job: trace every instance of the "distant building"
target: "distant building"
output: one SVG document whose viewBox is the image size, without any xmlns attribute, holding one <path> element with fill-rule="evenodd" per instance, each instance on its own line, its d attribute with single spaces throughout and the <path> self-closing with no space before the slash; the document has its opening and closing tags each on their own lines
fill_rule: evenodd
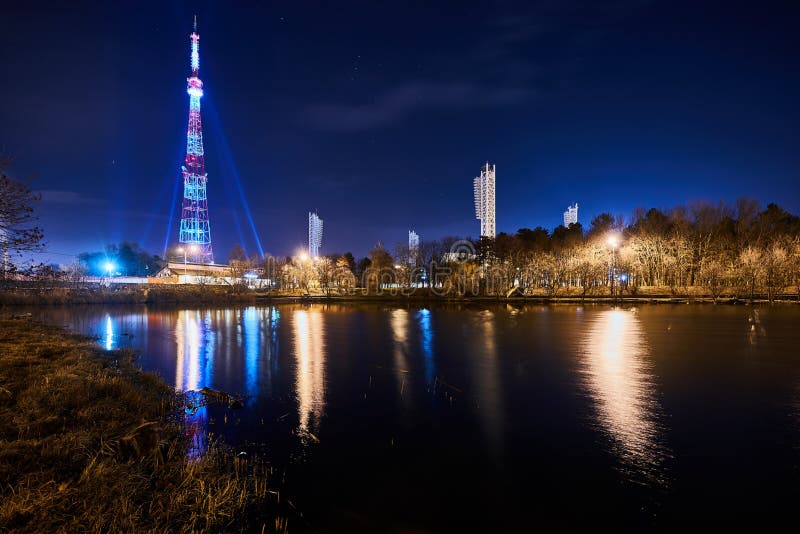
<svg viewBox="0 0 800 534">
<path fill-rule="evenodd" d="M 491 165 L 487 162 L 484 167 L 482 167 L 480 176 L 474 178 L 474 194 L 476 218 L 480 220 L 480 237 L 488 237 L 492 239 L 496 237 L 495 200 L 495 187 L 496 183 L 495 176 L 496 165 Z"/>
<path fill-rule="evenodd" d="M 323 220 L 319 218 L 316 213 L 309 212 L 308 234 L 309 238 L 308 243 L 308 253 L 311 258 L 315 258 L 319 256 L 319 251 L 322 245 L 323 227 Z"/>
<path fill-rule="evenodd" d="M 419 237 L 417 233 L 413 230 L 409 230 L 408 235 L 409 262 L 408 263 L 415 264 L 418 258 L 419 252 Z"/>
<path fill-rule="evenodd" d="M 570 224 L 578 224 L 578 205 L 576 202 L 574 205 L 568 206 L 567 210 L 563 214 L 563 225 L 568 228 Z"/>
</svg>

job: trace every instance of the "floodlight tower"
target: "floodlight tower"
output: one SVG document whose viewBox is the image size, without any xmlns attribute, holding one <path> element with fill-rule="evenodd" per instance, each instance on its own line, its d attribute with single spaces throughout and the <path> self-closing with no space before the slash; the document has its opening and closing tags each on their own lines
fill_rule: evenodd
<svg viewBox="0 0 800 534">
<path fill-rule="evenodd" d="M 323 220 L 318 217 L 317 213 L 309 212 L 308 237 L 309 237 L 308 244 L 308 252 L 310 258 L 318 258 L 322 242 L 323 230 Z"/>
<path fill-rule="evenodd" d="M 495 200 L 495 165 L 491 165 L 487 162 L 481 170 L 480 176 L 474 178 L 474 193 L 476 218 L 480 220 L 480 237 L 488 237 L 492 239 L 496 237 Z"/>
<path fill-rule="evenodd" d="M 181 168 L 184 187 L 179 237 L 179 241 L 190 251 L 189 256 L 191 261 L 201 263 L 213 263 L 213 258 L 206 188 L 207 176 L 205 171 L 200 108 L 200 99 L 203 95 L 203 84 L 199 77 L 199 38 L 195 16 L 194 30 L 190 36 L 191 58 L 191 75 L 187 80 L 187 92 L 190 97 L 190 105 L 187 136 L 187 148 L 184 163 Z"/>
</svg>

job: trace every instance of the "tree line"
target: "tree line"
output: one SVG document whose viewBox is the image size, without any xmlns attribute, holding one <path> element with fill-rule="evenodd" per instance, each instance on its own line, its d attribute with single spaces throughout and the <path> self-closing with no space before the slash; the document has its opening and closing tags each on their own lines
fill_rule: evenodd
<svg viewBox="0 0 800 534">
<path fill-rule="evenodd" d="M 796 290 L 800 279 L 800 218 L 773 203 L 762 210 L 756 200 L 742 199 L 734 204 L 699 202 L 670 209 L 637 209 L 628 220 L 603 213 L 594 217 L 586 230 L 579 224 L 557 227 L 551 231 L 541 227 L 519 229 L 515 234 L 501 233 L 493 239 L 463 239 L 451 237 L 421 243 L 419 249 L 411 250 L 404 244 L 395 245 L 393 253 L 379 243 L 368 256 L 355 262 L 352 255 L 334 254 L 311 261 L 295 257 L 278 258 L 268 257 L 253 263 L 282 290 L 317 287 L 329 291 L 344 287 L 385 288 L 432 288 L 447 294 L 500 294 L 516 287 L 522 292 L 552 296 L 563 294 L 600 294 L 616 291 L 622 294 L 635 294 L 643 287 L 655 287 L 673 294 L 699 292 L 713 296 L 752 297 L 758 294 L 772 299 L 778 294 Z"/>
<path fill-rule="evenodd" d="M 800 218 L 773 203 L 762 209 L 754 199 L 741 199 L 734 204 L 699 202 L 667 209 L 636 209 L 628 219 L 603 212 L 592 219 L 587 230 L 578 223 L 549 230 L 541 227 L 519 229 L 515 234 L 501 233 L 491 240 L 450 237 L 424 242 L 411 251 L 406 244 L 397 244 L 391 251 L 378 242 L 366 257 L 357 259 L 349 252 L 312 259 L 305 257 L 248 257 L 241 246 L 236 246 L 228 259 L 234 278 L 268 278 L 268 286 L 278 290 L 317 289 L 330 292 L 361 288 L 377 291 L 389 288 L 412 289 L 425 288 L 445 294 L 500 295 L 514 289 L 530 294 L 598 294 L 615 291 L 634 295 L 643 287 L 656 287 L 676 294 L 697 291 L 714 296 L 751 297 L 762 294 L 770 299 L 781 293 L 800 291 Z M 26 185 L 0 173 L 0 247 L 3 281 L 18 275 L 56 277 L 65 274 L 42 264 L 21 269 L 22 259 L 44 249 L 44 233 L 37 223 L 34 205 L 41 198 Z M 66 274 L 153 276 L 166 262 L 133 243 L 121 243 L 97 252 L 82 253 Z"/>
</svg>

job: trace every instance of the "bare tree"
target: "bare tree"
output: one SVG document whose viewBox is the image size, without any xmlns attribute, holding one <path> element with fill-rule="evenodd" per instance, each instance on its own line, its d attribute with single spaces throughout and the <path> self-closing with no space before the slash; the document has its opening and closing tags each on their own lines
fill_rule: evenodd
<svg viewBox="0 0 800 534">
<path fill-rule="evenodd" d="M 26 184 L 11 179 L 5 173 L 0 172 L 0 252 L 4 279 L 17 270 L 17 263 L 27 253 L 40 251 L 44 246 L 44 238 L 42 230 L 36 223 L 38 219 L 34 210 L 34 206 L 42 197 L 38 194 L 33 193 Z M 1 172 L 4 166 L 0 165 Z"/>
</svg>

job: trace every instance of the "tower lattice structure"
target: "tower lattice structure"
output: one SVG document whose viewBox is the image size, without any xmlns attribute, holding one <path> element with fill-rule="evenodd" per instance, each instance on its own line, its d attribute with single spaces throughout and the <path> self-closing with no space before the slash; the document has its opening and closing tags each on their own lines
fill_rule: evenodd
<svg viewBox="0 0 800 534">
<path fill-rule="evenodd" d="M 191 75 L 187 80 L 187 92 L 190 98 L 190 103 L 187 136 L 187 148 L 184 163 L 181 169 L 184 187 L 179 238 L 185 248 L 187 258 L 194 262 L 213 263 L 213 255 L 207 197 L 207 175 L 205 170 L 200 107 L 200 100 L 203 95 L 203 84 L 199 77 L 199 38 L 195 17 L 194 30 L 190 36 L 190 54 Z"/>
<path fill-rule="evenodd" d="M 480 175 L 474 179 L 474 193 L 476 218 L 480 220 L 480 237 L 496 238 L 495 201 L 495 165 L 490 165 L 488 162 L 482 167 Z"/>
</svg>

